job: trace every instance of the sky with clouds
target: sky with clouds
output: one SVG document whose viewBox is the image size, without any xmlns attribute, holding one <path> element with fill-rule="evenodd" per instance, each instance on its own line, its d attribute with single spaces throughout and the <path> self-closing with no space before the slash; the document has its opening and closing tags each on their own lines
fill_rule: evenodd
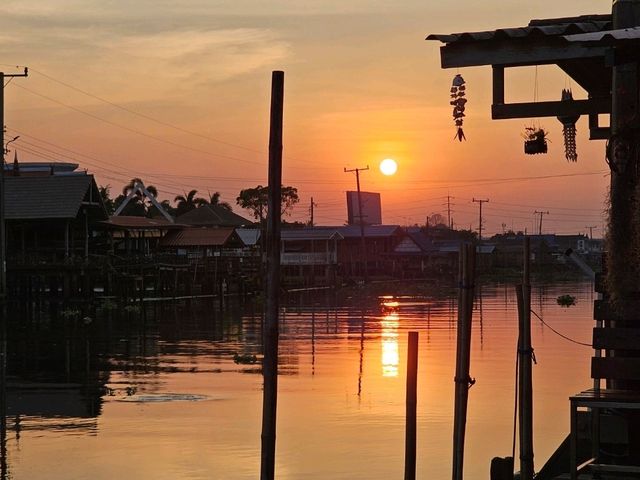
<svg viewBox="0 0 640 480">
<path fill-rule="evenodd" d="M 534 228 L 534 210 L 550 210 L 543 229 L 560 233 L 584 232 L 587 225 L 602 227 L 602 211 L 608 183 L 603 142 L 588 142 L 586 118 L 578 121 L 578 164 L 564 161 L 560 123 L 551 118 L 537 121 L 550 131 L 550 154 L 528 158 L 522 152 L 524 120 L 490 121 L 490 68 L 462 69 L 469 90 L 464 143 L 455 142 L 448 96 L 454 71 L 440 69 L 438 42 L 425 42 L 426 34 L 481 30 L 526 25 L 530 19 L 610 12 L 610 0 L 442 2 L 433 0 L 369 1 L 219 0 L 56 1 L 4 0 L 0 6 L 0 65 L 6 73 L 16 72 L 16 65 L 31 67 L 30 77 L 12 80 L 5 89 L 7 135 L 22 136 L 15 144 L 21 161 L 76 161 L 116 192 L 134 175 L 157 187 L 163 200 L 195 188 L 203 194 L 220 190 L 223 199 L 234 203 L 240 189 L 266 183 L 270 71 L 285 70 L 285 114 L 284 183 L 298 187 L 302 203 L 294 209 L 293 219 L 306 220 L 311 196 L 317 204 L 315 218 L 321 224 L 342 224 L 346 218 L 345 191 L 356 187 L 353 175 L 343 173 L 343 168 L 371 166 L 361 177 L 363 190 L 382 192 L 384 222 L 402 224 L 423 223 L 429 213 L 445 213 L 446 196 L 450 194 L 455 224 L 477 229 L 477 206 L 471 198 L 487 198 L 485 232 L 499 232 L 503 224 L 516 229 Z M 577 98 L 585 94 L 554 66 L 509 70 L 507 77 L 507 100 L 531 101 L 537 88 L 539 100 L 558 99 L 562 88 L 572 87 Z M 376 167 L 387 156 L 396 159 L 400 168 L 394 177 L 383 177 Z"/>
</svg>

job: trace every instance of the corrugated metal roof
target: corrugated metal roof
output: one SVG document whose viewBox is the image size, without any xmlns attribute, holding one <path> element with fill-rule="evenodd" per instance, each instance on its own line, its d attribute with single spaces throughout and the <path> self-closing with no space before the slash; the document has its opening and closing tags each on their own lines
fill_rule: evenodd
<svg viewBox="0 0 640 480">
<path fill-rule="evenodd" d="M 176 218 L 177 222 L 188 225 L 207 226 L 244 226 L 253 224 L 253 222 L 218 205 L 206 205 L 196 208 Z"/>
<path fill-rule="evenodd" d="M 397 233 L 402 228 L 398 225 L 368 225 L 364 227 L 364 233 L 365 237 L 387 237 L 392 236 Z M 361 233 L 359 225 L 349 225 L 347 226 L 336 227 L 337 231 L 341 233 L 344 238 L 349 238 L 360 237 Z"/>
<path fill-rule="evenodd" d="M 79 174 L 75 175 L 21 176 L 14 177 L 10 176 L 5 177 L 6 192 L 5 197 L 6 204 L 5 211 L 7 220 L 46 219 L 71 219 L 77 216 L 83 201 L 93 182 L 93 175 Z"/>
<path fill-rule="evenodd" d="M 316 228 L 286 229 L 281 230 L 281 239 L 285 241 L 308 240 L 327 240 L 336 239 L 340 240 L 344 238 L 336 229 L 320 228 L 314 227 Z"/>
<path fill-rule="evenodd" d="M 636 40 L 640 39 L 640 27 L 629 28 L 603 31 L 576 34 L 572 35 L 565 35 L 564 38 L 571 42 L 605 43 L 611 43 L 617 41 L 632 40 Z"/>
<path fill-rule="evenodd" d="M 612 26 L 610 13 L 609 15 L 587 15 L 576 17 L 536 20 L 532 20 L 526 27 L 504 28 L 487 31 L 454 33 L 450 34 L 431 34 L 426 37 L 427 40 L 437 40 L 447 44 L 461 42 L 471 42 L 492 40 L 558 36 L 581 34 L 611 30 Z"/>
<path fill-rule="evenodd" d="M 234 238 L 241 244 L 240 238 L 234 232 L 234 228 L 218 228 L 196 227 L 188 227 L 180 230 L 173 230 L 168 232 L 160 241 L 160 246 L 165 247 L 190 247 L 199 246 L 203 247 L 214 246 L 224 246 Z"/>
<path fill-rule="evenodd" d="M 257 245 L 259 238 L 260 240 L 261 233 L 259 229 L 252 229 L 242 228 L 236 230 L 236 232 L 242 241 L 246 246 L 252 246 Z"/>
</svg>

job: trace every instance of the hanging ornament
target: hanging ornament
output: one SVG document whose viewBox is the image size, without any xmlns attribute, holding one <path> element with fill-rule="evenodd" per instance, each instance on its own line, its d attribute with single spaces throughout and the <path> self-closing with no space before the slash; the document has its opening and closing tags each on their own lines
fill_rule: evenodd
<svg viewBox="0 0 640 480">
<path fill-rule="evenodd" d="M 465 97 L 465 92 L 466 90 L 464 78 L 458 73 L 453 80 L 451 90 L 451 99 L 450 103 L 453 107 L 453 119 L 457 130 L 454 139 L 456 138 L 461 142 L 466 139 L 462 127 L 463 123 L 465 107 L 467 100 Z"/>
<path fill-rule="evenodd" d="M 524 145 L 524 153 L 529 155 L 538 154 L 546 154 L 548 150 L 547 137 L 547 132 L 542 128 L 538 126 L 525 127 L 525 131 L 522 136 L 525 140 Z"/>
<path fill-rule="evenodd" d="M 558 120 L 563 124 L 563 131 L 565 151 L 565 156 L 567 161 L 576 162 L 578 157 L 577 153 L 576 136 L 576 123 L 579 118 L 579 115 L 566 115 L 564 116 L 557 116 Z M 572 91 L 569 89 L 563 89 L 561 98 L 562 102 L 572 102 L 573 100 Z"/>
</svg>

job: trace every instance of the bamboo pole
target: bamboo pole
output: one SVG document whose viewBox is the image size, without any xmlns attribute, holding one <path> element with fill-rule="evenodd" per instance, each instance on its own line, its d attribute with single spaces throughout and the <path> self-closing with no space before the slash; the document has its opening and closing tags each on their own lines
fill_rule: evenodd
<svg viewBox="0 0 640 480">
<path fill-rule="evenodd" d="M 405 469 L 404 480 L 415 480 L 416 476 L 416 452 L 417 420 L 417 379 L 418 357 L 418 346 L 419 332 L 409 332 L 408 342 L 407 367 L 406 400 L 406 427 L 405 450 Z"/>
<path fill-rule="evenodd" d="M 266 293 L 265 321 L 263 335 L 264 347 L 263 370 L 263 379 L 264 385 L 263 400 L 261 446 L 261 480 L 273 480 L 275 471 L 276 422 L 277 402 L 277 375 L 279 324 L 278 320 L 280 279 L 280 241 L 282 154 L 283 107 L 284 91 L 284 72 L 275 70 L 272 74 L 271 117 L 269 148 L 269 189 L 266 244 L 267 258 Z"/>
<path fill-rule="evenodd" d="M 533 430 L 532 362 L 533 351 L 531 343 L 531 296 L 530 273 L 530 238 L 525 236 L 524 247 L 524 267 L 523 284 L 516 287 L 519 319 L 519 340 L 518 344 L 519 366 L 519 406 L 520 464 L 521 480 L 532 480 L 534 475 Z"/>
<path fill-rule="evenodd" d="M 456 363 L 455 386 L 454 427 L 453 438 L 453 467 L 452 476 L 453 480 L 463 480 L 464 447 L 468 398 L 468 390 L 472 383 L 469 373 L 470 361 L 471 329 L 474 292 L 475 268 L 475 245 L 463 244 L 460 249 L 460 273 L 458 307 L 457 354 Z"/>
</svg>

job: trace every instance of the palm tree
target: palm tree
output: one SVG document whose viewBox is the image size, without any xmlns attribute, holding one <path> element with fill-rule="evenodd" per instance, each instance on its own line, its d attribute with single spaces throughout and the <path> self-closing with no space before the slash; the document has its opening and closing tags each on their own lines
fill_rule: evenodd
<svg viewBox="0 0 640 480">
<path fill-rule="evenodd" d="M 174 200 L 177 204 L 176 209 L 176 214 L 181 215 L 196 208 L 197 207 L 209 203 L 204 198 L 196 197 L 197 191 L 194 189 L 183 195 L 176 196 Z"/>
<path fill-rule="evenodd" d="M 137 190 L 134 197 L 130 201 L 125 209 L 125 213 L 136 215 L 145 215 L 149 212 L 151 205 L 147 203 L 144 196 L 140 190 Z M 130 180 L 129 183 L 124 186 L 122 192 L 122 200 L 119 195 L 118 200 L 123 201 L 134 189 L 137 184 L 145 188 L 156 200 L 158 196 L 158 191 L 155 186 L 151 185 L 145 186 L 143 181 L 140 178 L 136 177 Z"/>
<path fill-rule="evenodd" d="M 212 195 L 210 192 L 209 197 L 209 199 L 208 204 L 214 206 L 219 206 L 224 209 L 230 211 L 232 211 L 232 207 L 229 203 L 225 201 L 221 202 L 220 199 L 221 193 L 216 191 Z"/>
</svg>

